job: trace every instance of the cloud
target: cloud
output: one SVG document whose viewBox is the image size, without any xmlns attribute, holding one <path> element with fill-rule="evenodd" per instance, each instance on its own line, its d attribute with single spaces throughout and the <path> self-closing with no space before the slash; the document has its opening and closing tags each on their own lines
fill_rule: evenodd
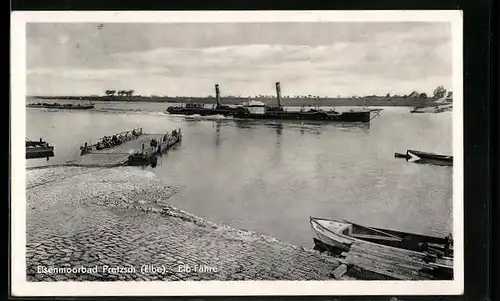
<svg viewBox="0 0 500 301">
<path fill-rule="evenodd" d="M 93 30 L 89 36 L 89 40 L 97 39 L 95 44 L 90 44 L 87 40 L 66 31 L 48 37 L 41 34 L 31 40 L 28 53 L 28 91 L 42 91 L 44 86 L 48 87 L 45 93 L 63 94 L 70 90 L 78 94 L 95 93 L 101 94 L 105 89 L 133 89 L 146 95 L 156 94 L 205 96 L 212 93 L 214 83 L 219 83 L 224 93 L 244 95 L 274 94 L 274 81 L 282 82 L 284 95 L 309 94 L 327 96 L 397 93 L 406 94 L 414 90 L 429 92 L 437 85 L 449 86 L 451 82 L 451 36 L 446 26 L 419 25 L 411 26 L 402 22 L 379 32 L 371 30 L 366 26 L 357 25 L 353 27 L 344 24 L 340 34 L 334 34 L 340 39 L 327 43 L 323 41 L 325 34 L 322 30 L 319 38 L 323 43 L 310 43 L 301 45 L 297 43 L 264 43 L 230 44 L 226 43 L 213 47 L 150 47 L 130 47 L 130 37 L 124 37 L 119 43 L 111 38 L 103 39 Z M 73 87 L 59 86 L 51 82 L 66 82 Z M 357 32 L 351 28 L 363 28 L 368 32 Z M 353 33 L 352 38 L 348 38 L 347 32 Z M 255 35 L 248 40 L 259 40 Z M 313 37 L 317 32 L 309 32 Z"/>
</svg>

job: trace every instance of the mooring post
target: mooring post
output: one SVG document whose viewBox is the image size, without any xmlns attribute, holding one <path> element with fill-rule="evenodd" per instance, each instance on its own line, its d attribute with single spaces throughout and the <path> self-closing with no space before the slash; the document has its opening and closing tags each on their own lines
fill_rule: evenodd
<svg viewBox="0 0 500 301">
<path fill-rule="evenodd" d="M 281 107 L 281 94 L 280 83 L 278 82 L 276 82 L 276 86 L 277 100 L 278 107 Z"/>
<path fill-rule="evenodd" d="M 219 85 L 217 84 L 215 85 L 216 97 L 216 108 L 219 108 L 220 106 L 220 96 Z"/>
</svg>

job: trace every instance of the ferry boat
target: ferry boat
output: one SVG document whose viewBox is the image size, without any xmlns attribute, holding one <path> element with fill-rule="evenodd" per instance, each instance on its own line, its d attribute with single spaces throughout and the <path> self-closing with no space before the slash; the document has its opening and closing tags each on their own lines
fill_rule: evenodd
<svg viewBox="0 0 500 301">
<path fill-rule="evenodd" d="M 219 115 L 230 116 L 241 119 L 263 119 L 286 120 L 309 120 L 349 122 L 369 122 L 378 115 L 381 109 L 370 109 L 352 110 L 345 112 L 338 112 L 332 109 L 327 111 L 319 109 L 311 109 L 307 110 L 303 109 L 299 111 L 288 111 L 282 106 L 281 99 L 281 94 L 280 83 L 276 82 L 277 100 L 277 106 L 269 106 L 262 102 L 253 100 L 247 102 L 243 102 L 240 106 L 234 108 L 220 105 L 219 87 L 216 84 L 217 105 L 212 108 L 205 108 L 203 104 L 187 104 L 183 107 L 168 107 L 167 112 L 171 114 L 194 115 L 206 116 L 211 115 Z"/>
<path fill-rule="evenodd" d="M 333 248 L 337 248 L 343 250 L 349 250 L 351 244 L 356 241 L 361 240 L 386 246 L 418 252 L 428 252 L 431 254 L 436 254 L 447 257 L 453 257 L 452 237 L 437 237 L 417 234 L 385 229 L 364 226 L 350 221 L 310 217 L 310 223 L 315 235 L 315 239 L 317 242 Z"/>
<path fill-rule="evenodd" d="M 327 111 L 319 109 L 314 109 L 295 111 L 288 111 L 281 105 L 281 94 L 280 83 L 277 81 L 276 86 L 278 105 L 274 107 L 268 106 L 261 102 L 254 101 L 243 103 L 242 108 L 246 109 L 234 115 L 235 118 L 252 119 L 269 119 L 292 120 L 317 120 L 328 121 L 351 122 L 370 122 L 382 109 L 370 109 L 352 110 L 345 112 L 338 112 L 333 109 Z M 372 112 L 376 112 L 376 115 L 372 116 Z"/>
<path fill-rule="evenodd" d="M 220 97 L 219 85 L 217 84 L 215 85 L 216 97 L 216 104 L 211 108 L 205 108 L 205 105 L 197 103 L 191 104 L 186 104 L 183 106 L 171 106 L 166 109 L 167 113 L 172 114 L 185 115 L 189 116 L 192 115 L 209 116 L 216 115 L 231 116 L 242 110 L 242 108 L 236 108 L 221 104 Z"/>
</svg>

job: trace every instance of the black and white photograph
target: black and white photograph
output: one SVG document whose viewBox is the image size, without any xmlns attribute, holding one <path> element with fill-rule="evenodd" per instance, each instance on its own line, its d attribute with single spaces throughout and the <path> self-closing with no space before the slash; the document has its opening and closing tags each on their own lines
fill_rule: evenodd
<svg viewBox="0 0 500 301">
<path fill-rule="evenodd" d="M 13 291 L 23 295 L 233 295 L 286 295 L 355 294 L 362 286 L 364 294 L 459 294 L 463 292 L 462 16 L 460 11 L 400 11 L 130 12 L 22 12 L 12 15 L 12 49 L 12 194 Z"/>
</svg>

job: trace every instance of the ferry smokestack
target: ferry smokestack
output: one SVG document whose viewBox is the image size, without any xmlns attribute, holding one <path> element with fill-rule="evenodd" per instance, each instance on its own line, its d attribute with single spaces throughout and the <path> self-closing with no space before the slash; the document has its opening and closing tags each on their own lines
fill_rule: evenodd
<svg viewBox="0 0 500 301">
<path fill-rule="evenodd" d="M 215 85 L 216 97 L 217 107 L 221 106 L 220 105 L 220 96 L 219 85 L 217 84 Z"/>
<path fill-rule="evenodd" d="M 281 107 L 281 95 L 280 82 L 276 82 L 276 86 L 277 98 L 277 102 L 279 107 Z"/>
</svg>

